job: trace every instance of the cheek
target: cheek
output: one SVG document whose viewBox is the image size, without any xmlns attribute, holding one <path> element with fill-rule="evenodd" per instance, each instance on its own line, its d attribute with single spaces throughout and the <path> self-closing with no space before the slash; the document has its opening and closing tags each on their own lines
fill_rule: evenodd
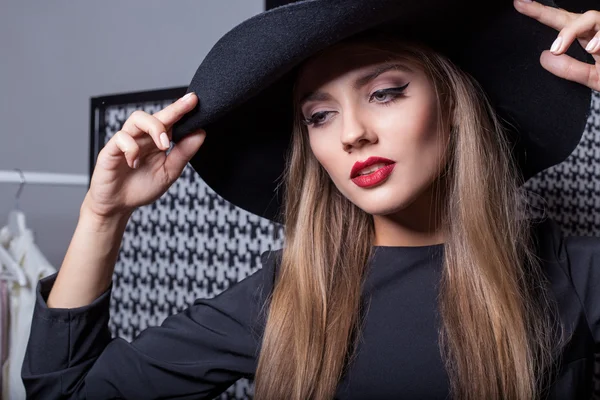
<svg viewBox="0 0 600 400">
<path fill-rule="evenodd" d="M 351 166 L 348 162 L 348 156 L 344 151 L 340 150 L 341 146 L 339 140 L 328 138 L 323 136 L 318 138 L 311 138 L 310 142 L 313 154 L 317 160 L 324 169 L 332 182 L 343 195 L 347 197 L 350 195 L 347 190 L 350 179 Z"/>
<path fill-rule="evenodd" d="M 311 150 L 313 154 L 319 162 L 319 163 L 323 164 L 327 157 L 325 156 L 327 155 L 325 150 L 326 146 L 322 138 L 315 135 L 309 135 L 309 142 Z"/>
<path fill-rule="evenodd" d="M 409 131 L 414 133 L 409 139 L 414 147 L 414 153 L 425 153 L 432 156 L 431 152 L 436 153 L 439 151 L 438 147 L 442 145 L 443 135 L 439 132 L 435 115 L 423 114 L 421 119 L 413 119 L 413 128 Z"/>
<path fill-rule="evenodd" d="M 431 179 L 433 175 L 437 174 L 444 163 L 448 133 L 439 129 L 435 100 L 430 98 L 426 101 L 411 103 L 410 107 L 399 107 L 397 112 L 389 113 L 389 117 L 380 119 L 380 132 L 386 132 L 395 133 L 387 136 L 389 147 L 396 149 L 399 165 L 404 171 L 404 176 L 410 180 L 422 181 Z"/>
<path fill-rule="evenodd" d="M 339 169 L 341 159 L 334 154 L 335 152 L 331 151 L 334 145 L 326 135 L 321 135 L 313 134 L 309 136 L 309 141 L 313 155 L 332 178 L 335 182 L 336 176 L 339 172 L 336 171 L 336 165 Z"/>
<path fill-rule="evenodd" d="M 412 153 L 430 149 L 441 143 L 443 136 L 438 133 L 438 117 L 436 107 L 435 98 L 428 96 L 417 101 L 411 102 L 408 107 L 402 108 L 395 119 L 395 126 L 400 127 L 399 131 L 404 133 L 400 137 L 403 141 L 402 145 L 411 149 Z"/>
<path fill-rule="evenodd" d="M 410 154 L 410 165 L 406 166 L 415 171 L 417 176 L 419 175 L 423 178 L 432 178 L 441 171 L 439 170 L 445 162 L 445 156 L 447 152 L 447 146 L 448 132 L 439 129 L 436 113 L 423 113 L 420 119 L 413 120 L 412 134 L 406 147 Z"/>
</svg>

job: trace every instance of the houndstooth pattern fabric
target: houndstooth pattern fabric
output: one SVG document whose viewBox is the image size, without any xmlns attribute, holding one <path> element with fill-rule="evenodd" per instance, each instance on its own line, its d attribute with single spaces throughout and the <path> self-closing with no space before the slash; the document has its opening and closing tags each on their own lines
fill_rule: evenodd
<svg viewBox="0 0 600 400">
<path fill-rule="evenodd" d="M 147 327 L 160 325 L 167 316 L 179 312 L 198 298 L 211 298 L 260 268 L 260 254 L 268 250 L 282 248 L 284 244 L 283 227 L 233 206 L 211 190 L 188 164 L 180 177 L 159 200 L 134 212 L 126 228 L 113 279 L 113 293 L 110 306 L 110 329 L 113 335 L 131 340 Z M 542 172 L 528 181 L 523 187 L 529 195 L 535 216 L 546 214 L 558 222 L 566 235 L 583 235 L 600 236 L 600 94 L 593 93 L 592 112 L 580 144 L 566 161 Z M 97 133 L 104 144 L 118 131 L 132 112 L 140 108 L 151 115 L 176 100 L 109 106 L 104 111 L 105 131 Z M 253 383 L 242 378 L 221 395 L 218 399 L 244 399 L 253 397 Z M 596 367 L 596 376 L 600 379 L 600 369 Z"/>
<path fill-rule="evenodd" d="M 564 162 L 541 172 L 531 179 L 523 186 L 531 195 L 531 204 L 538 208 L 542 209 L 561 226 L 564 234 L 568 236 L 600 236 L 600 95 L 597 91 L 592 95 L 591 110 L 583 136 L 578 146 Z M 536 216 L 542 216 L 541 210 Z"/>
</svg>

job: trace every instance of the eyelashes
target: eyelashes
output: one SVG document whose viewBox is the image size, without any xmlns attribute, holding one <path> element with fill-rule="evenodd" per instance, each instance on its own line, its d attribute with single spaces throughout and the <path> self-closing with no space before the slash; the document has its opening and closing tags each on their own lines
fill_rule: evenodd
<svg viewBox="0 0 600 400">
<path fill-rule="evenodd" d="M 378 101 L 376 102 L 387 107 L 403 96 L 404 90 L 408 87 L 409 83 L 408 83 L 400 87 L 395 87 L 383 89 L 372 93 L 369 98 L 369 102 L 372 102 L 374 100 L 381 100 L 381 95 L 385 98 L 391 95 L 391 99 L 387 101 Z M 319 127 L 324 125 L 327 116 L 333 112 L 329 111 L 322 111 L 313 114 L 308 118 L 304 118 L 300 121 L 307 126 Z M 379 97 L 379 99 L 375 98 Z"/>
</svg>

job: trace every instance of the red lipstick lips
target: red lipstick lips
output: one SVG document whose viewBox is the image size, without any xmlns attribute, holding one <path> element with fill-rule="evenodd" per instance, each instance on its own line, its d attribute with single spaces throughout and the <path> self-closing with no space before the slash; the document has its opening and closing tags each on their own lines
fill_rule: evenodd
<svg viewBox="0 0 600 400">
<path fill-rule="evenodd" d="M 395 162 L 386 158 L 378 157 L 369 157 L 365 162 L 356 162 L 351 170 L 350 179 L 356 184 L 361 187 L 368 187 L 376 185 L 382 182 L 388 178 L 395 166 Z M 360 171 L 372 165 L 380 163 L 386 164 L 386 165 L 368 174 L 363 175 L 359 175 Z"/>
</svg>

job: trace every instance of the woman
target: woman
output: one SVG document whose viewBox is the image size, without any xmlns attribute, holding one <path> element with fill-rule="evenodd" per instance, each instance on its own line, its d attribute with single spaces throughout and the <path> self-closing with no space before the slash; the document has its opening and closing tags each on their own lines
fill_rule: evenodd
<svg viewBox="0 0 600 400">
<path fill-rule="evenodd" d="M 22 377 L 32 398 L 212 398 L 240 377 L 255 377 L 257 399 L 405 398 L 443 398 L 478 399 L 583 398 L 590 395 L 597 302 L 592 297 L 594 283 L 568 267 L 591 268 L 589 259 L 598 251 L 597 241 L 571 241 L 557 248 L 557 229 L 548 222 L 530 221 L 518 188 L 521 180 L 506 128 L 477 82 L 447 58 L 422 43 L 395 36 L 367 31 L 317 51 L 298 65 L 293 86 L 293 135 L 285 175 L 285 249 L 263 256 L 263 269 L 210 300 L 197 300 L 189 309 L 144 332 L 131 343 L 110 337 L 107 327 L 112 271 L 125 225 L 134 208 L 153 202 L 166 191 L 203 144 L 206 134 L 203 129 L 183 137 L 166 157 L 173 125 L 198 105 L 194 93 L 153 115 L 136 111 L 100 153 L 76 231 L 60 272 L 41 281 Z M 515 2 L 516 10 L 560 31 L 560 41 L 540 61 L 552 74 L 600 90 L 600 12 L 576 14 L 534 2 Z M 576 38 L 595 57 L 596 65 L 585 64 L 563 54 Z"/>
</svg>

